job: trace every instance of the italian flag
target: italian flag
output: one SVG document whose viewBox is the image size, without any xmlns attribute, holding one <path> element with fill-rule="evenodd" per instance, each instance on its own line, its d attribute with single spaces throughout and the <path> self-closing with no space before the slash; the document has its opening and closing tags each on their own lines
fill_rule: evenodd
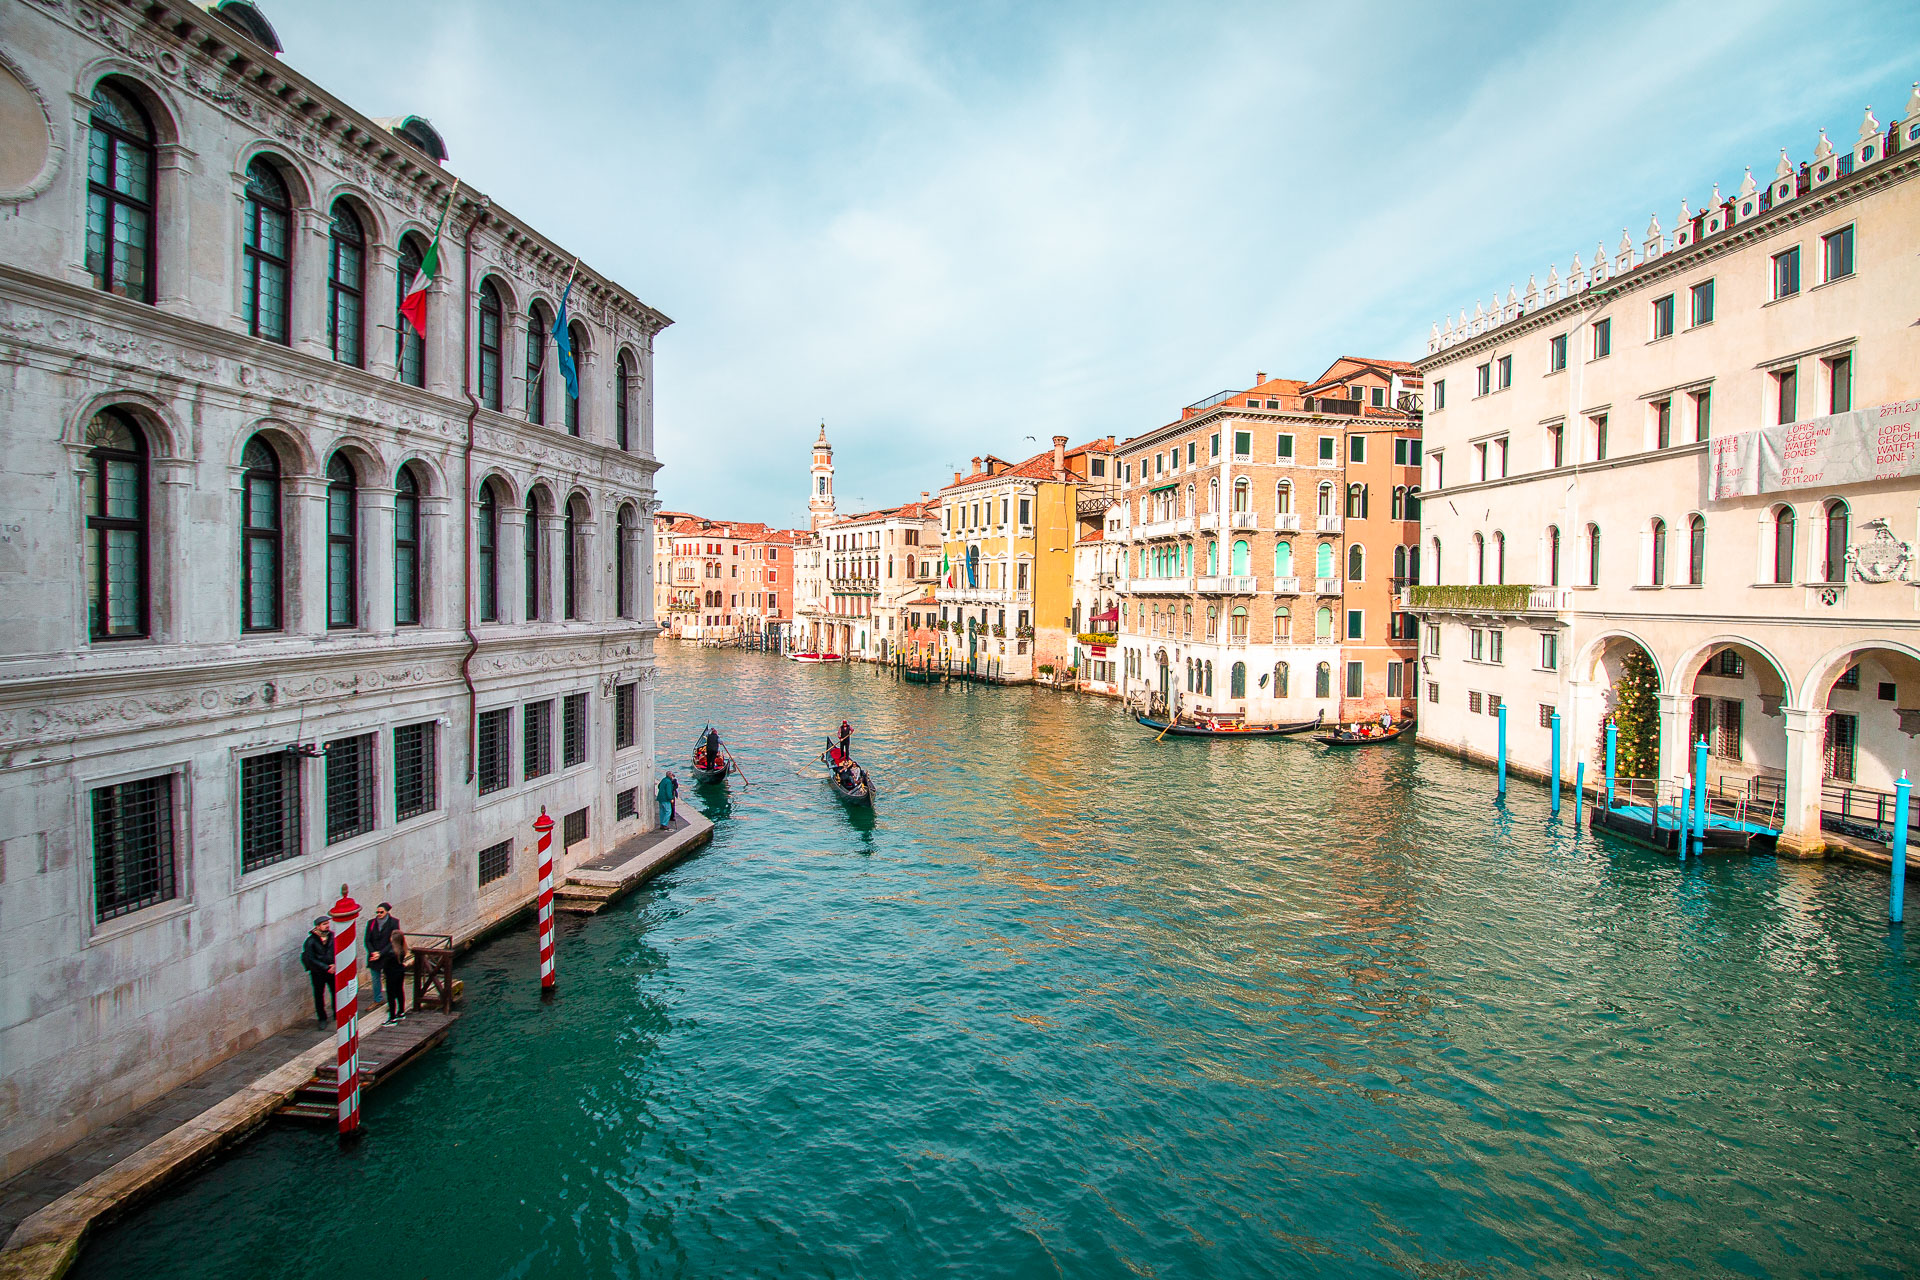
<svg viewBox="0 0 1920 1280">
<path fill-rule="evenodd" d="M 943 549 L 942 574 L 944 586 L 951 587 L 955 586 L 950 560 L 947 554 Z"/>
<path fill-rule="evenodd" d="M 427 294 L 437 274 L 439 245 L 446 218 L 460 183 L 456 180 L 435 230 L 434 236 L 423 258 L 421 266 L 400 304 L 399 310 L 402 317 L 424 338 Z"/>
</svg>

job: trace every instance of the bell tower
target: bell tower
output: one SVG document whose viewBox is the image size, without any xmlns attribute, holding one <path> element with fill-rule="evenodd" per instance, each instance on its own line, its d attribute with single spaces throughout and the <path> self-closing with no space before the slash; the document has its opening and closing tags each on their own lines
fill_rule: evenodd
<svg viewBox="0 0 1920 1280">
<path fill-rule="evenodd" d="M 822 422 L 817 439 L 812 448 L 811 475 L 812 479 L 809 503 L 810 529 L 815 531 L 834 517 L 836 504 L 833 489 L 833 471 L 832 450 Z"/>
</svg>

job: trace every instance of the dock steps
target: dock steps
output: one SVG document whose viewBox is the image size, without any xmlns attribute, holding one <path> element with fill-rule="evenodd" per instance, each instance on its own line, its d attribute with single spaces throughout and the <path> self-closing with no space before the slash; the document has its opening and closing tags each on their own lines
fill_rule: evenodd
<svg viewBox="0 0 1920 1280">
<path fill-rule="evenodd" d="M 362 1091 L 381 1083 L 443 1041 L 462 1014 L 431 1009 L 410 1012 L 398 1022 L 386 1022 L 361 1037 L 359 1051 Z M 337 1117 L 337 1069 L 331 1061 L 316 1069 L 308 1081 L 296 1090 L 291 1100 L 274 1111 L 277 1118 L 295 1122 L 332 1123 Z"/>
</svg>

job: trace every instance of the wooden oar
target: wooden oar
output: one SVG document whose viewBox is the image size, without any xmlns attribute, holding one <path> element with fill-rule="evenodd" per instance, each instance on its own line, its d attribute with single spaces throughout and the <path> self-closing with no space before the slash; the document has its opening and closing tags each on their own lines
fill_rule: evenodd
<svg viewBox="0 0 1920 1280">
<path fill-rule="evenodd" d="M 1171 719 L 1167 725 L 1156 738 L 1156 743 L 1162 740 L 1175 724 Z"/>
<path fill-rule="evenodd" d="M 743 778 L 743 785 L 750 788 L 752 782 L 745 773 L 734 753 L 728 752 L 727 759 L 732 770 Z"/>
</svg>

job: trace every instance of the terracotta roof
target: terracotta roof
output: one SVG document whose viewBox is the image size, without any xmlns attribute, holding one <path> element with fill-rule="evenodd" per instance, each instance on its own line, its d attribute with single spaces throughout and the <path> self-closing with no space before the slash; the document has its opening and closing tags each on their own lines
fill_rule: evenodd
<svg viewBox="0 0 1920 1280">
<path fill-rule="evenodd" d="M 996 481 L 1008 478 L 1052 479 L 1054 475 L 1053 464 L 1054 450 L 1050 447 L 1016 465 L 1008 466 L 990 476 L 984 468 L 980 473 L 967 475 L 943 488 L 942 493 L 987 481 Z M 1068 459 L 1090 453 L 1108 454 L 1115 451 L 1104 436 L 1087 444 L 1065 448 L 1063 456 Z M 1075 476 L 1075 481 L 1085 481 L 1087 477 Z M 1003 462 L 989 456 L 985 461 Z"/>
</svg>

